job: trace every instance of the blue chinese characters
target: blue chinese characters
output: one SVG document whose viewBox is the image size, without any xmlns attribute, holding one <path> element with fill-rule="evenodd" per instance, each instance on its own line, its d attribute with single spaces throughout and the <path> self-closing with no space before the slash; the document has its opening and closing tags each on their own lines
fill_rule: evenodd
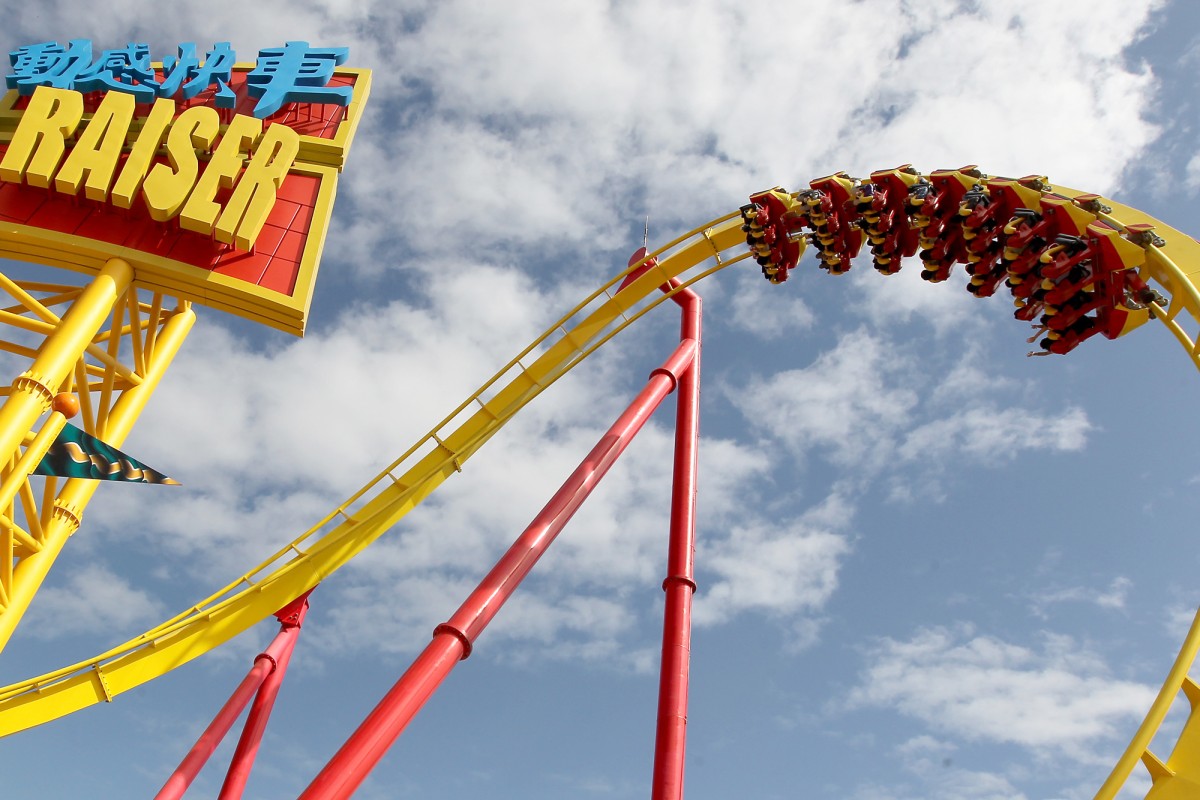
<svg viewBox="0 0 1200 800">
<path fill-rule="evenodd" d="M 180 94 L 188 100 L 215 86 L 214 101 L 218 108 L 234 108 L 238 99 L 229 85 L 236 56 L 228 42 L 216 43 L 200 62 L 194 42 L 180 43 L 177 56 L 164 58 L 161 79 L 151 63 L 148 44 L 132 43 L 123 48 L 102 51 L 95 59 L 90 39 L 73 39 L 65 47 L 53 41 L 23 46 L 9 54 L 12 71 L 6 78 L 7 87 L 29 96 L 38 85 L 85 92 L 119 91 L 133 95 L 138 103 L 151 103 L 157 98 L 172 98 Z M 345 62 L 349 48 L 312 48 L 307 41 L 291 41 L 283 47 L 260 50 L 253 69 L 246 74 L 247 94 L 257 100 L 252 115 L 261 120 L 279 111 L 285 103 L 349 105 L 352 91 L 349 86 L 328 86 L 335 67 Z"/>
</svg>

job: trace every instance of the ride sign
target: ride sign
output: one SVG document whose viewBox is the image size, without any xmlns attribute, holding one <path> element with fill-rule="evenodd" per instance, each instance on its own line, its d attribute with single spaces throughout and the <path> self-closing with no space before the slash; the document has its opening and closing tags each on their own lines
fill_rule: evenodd
<svg viewBox="0 0 1200 800">
<path fill-rule="evenodd" d="M 93 59 L 91 40 L 73 40 L 65 47 L 54 42 L 26 45 L 10 53 L 9 91 L 0 102 L 0 255 L 90 271 L 112 256 L 122 257 L 134 266 L 142 285 L 239 314 L 294 333 L 302 333 L 340 169 L 369 91 L 370 72 L 341 66 L 348 54 L 347 48 L 312 48 L 304 41 L 259 51 L 256 63 L 238 64 L 228 43 L 216 43 L 201 62 L 192 43 L 180 44 L 177 56 L 151 64 L 147 44 L 131 44 Z"/>
</svg>

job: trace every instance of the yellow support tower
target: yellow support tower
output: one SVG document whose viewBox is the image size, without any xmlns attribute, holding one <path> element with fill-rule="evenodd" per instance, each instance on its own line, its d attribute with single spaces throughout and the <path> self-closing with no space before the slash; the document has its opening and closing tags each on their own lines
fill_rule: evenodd
<svg viewBox="0 0 1200 800">
<path fill-rule="evenodd" d="M 0 651 L 5 646 L 67 540 L 79 527 L 84 510 L 98 482 L 70 479 L 59 485 L 57 478 L 30 476 L 70 416 L 81 411 L 83 429 L 117 447 L 123 442 L 193 324 L 194 316 L 187 301 L 166 303 L 162 294 L 152 294 L 147 303 L 140 300 L 133 269 L 123 259 L 111 258 L 87 285 L 82 287 L 14 280 L 0 274 L 0 286 L 16 303 L 0 310 L 0 351 L 31 360 L 9 387 L 0 391 L 6 398 L 0 409 L 0 571 Z M 60 316 L 54 308 L 65 305 L 68 309 Z"/>
</svg>

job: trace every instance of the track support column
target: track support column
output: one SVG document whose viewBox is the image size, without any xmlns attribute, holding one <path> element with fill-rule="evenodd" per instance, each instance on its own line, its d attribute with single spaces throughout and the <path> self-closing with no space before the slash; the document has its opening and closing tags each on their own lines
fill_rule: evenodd
<svg viewBox="0 0 1200 800">
<path fill-rule="evenodd" d="M 489 623 L 666 396 L 677 387 L 679 376 L 690 370 L 697 352 L 697 342 L 686 338 L 662 367 L 654 371 L 645 387 L 448 622 L 436 627 L 432 641 L 303 793 L 300 800 L 344 800 L 354 792 L 457 663 L 470 655 L 475 639 Z"/>
<path fill-rule="evenodd" d="M 689 369 L 681 376 L 678 391 L 667 573 L 663 583 L 665 605 L 652 793 L 653 800 L 680 800 L 683 796 L 690 661 L 691 611 L 694 592 L 695 512 L 699 426 L 699 394 L 702 304 L 700 297 L 685 288 L 672 296 L 682 309 L 681 339 L 697 342 L 696 354 Z"/>
<path fill-rule="evenodd" d="M 257 656 L 251 669 L 225 704 L 157 794 L 154 800 L 177 800 L 182 797 L 253 696 L 256 701 L 248 718 L 220 795 L 221 799 L 240 797 L 281 680 L 295 646 L 308 605 L 306 593 L 275 614 L 282 624 L 280 630 L 266 650 Z"/>
<path fill-rule="evenodd" d="M 665 605 L 654 764 L 652 780 L 652 800 L 681 800 L 683 795 L 688 697 L 690 671 L 691 607 L 696 585 L 694 577 L 695 531 L 695 510 L 699 429 L 699 390 L 702 329 L 702 299 L 673 278 L 661 287 L 681 308 L 681 340 L 696 342 L 696 354 L 688 370 L 681 375 L 678 392 L 667 574 L 664 580 Z M 632 255 L 627 265 L 633 269 L 622 284 L 622 289 L 646 272 L 659 266 L 644 246 Z"/>
<path fill-rule="evenodd" d="M 281 624 L 280 636 L 289 631 L 295 630 L 280 651 L 272 671 L 267 675 L 255 696 L 219 796 L 217 800 L 240 800 L 258 751 L 259 746 L 283 680 L 286 674 L 299 633 L 309 606 L 308 599 L 311 589 L 276 614 Z"/>
</svg>

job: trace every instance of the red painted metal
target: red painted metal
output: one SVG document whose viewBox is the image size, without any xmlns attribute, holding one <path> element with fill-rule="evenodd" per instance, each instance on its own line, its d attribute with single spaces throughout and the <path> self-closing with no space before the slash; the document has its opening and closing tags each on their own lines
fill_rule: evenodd
<svg viewBox="0 0 1200 800">
<path fill-rule="evenodd" d="M 439 630 L 431 642 L 309 786 L 301 796 L 301 800 L 317 798 L 348 798 L 353 793 L 440 684 L 466 652 L 461 639 Z"/>
<path fill-rule="evenodd" d="M 182 797 L 241 713 L 264 682 L 277 668 L 278 663 L 285 653 L 289 658 L 299 632 L 299 623 L 289 624 L 285 621 L 280 631 L 265 651 L 257 656 L 250 671 L 155 797 L 155 800 L 177 800 Z M 277 613 L 281 617 L 294 607 L 294 603 Z"/>
<path fill-rule="evenodd" d="M 287 638 L 276 659 L 275 668 L 267 675 L 255 696 L 219 796 L 219 800 L 239 800 L 242 796 L 264 732 L 281 684 L 286 674 L 298 635 L 309 606 L 308 601 L 309 591 L 275 614 L 281 624 L 281 634 L 292 629 L 296 633 Z"/>
<path fill-rule="evenodd" d="M 666 593 L 652 791 L 652 800 L 681 800 L 683 794 L 691 641 L 691 608 L 694 591 L 695 511 L 699 425 L 699 396 L 702 302 L 694 292 L 684 289 L 671 296 L 682 308 L 681 339 L 697 342 L 696 355 L 690 368 L 681 375 L 677 397 L 677 410 L 667 574 L 662 586 Z"/>
<path fill-rule="evenodd" d="M 475 640 L 575 513 L 661 402 L 675 388 L 684 372 L 688 371 L 698 351 L 696 340 L 684 339 L 664 365 L 652 373 L 645 387 L 448 622 L 438 626 L 429 645 L 307 788 L 299 800 L 339 800 L 350 797 L 459 660 L 469 657 Z"/>
<path fill-rule="evenodd" d="M 183 795 L 241 712 L 274 666 L 273 662 L 259 658 L 236 690 L 156 796 L 154 800 L 176 800 Z"/>
</svg>

